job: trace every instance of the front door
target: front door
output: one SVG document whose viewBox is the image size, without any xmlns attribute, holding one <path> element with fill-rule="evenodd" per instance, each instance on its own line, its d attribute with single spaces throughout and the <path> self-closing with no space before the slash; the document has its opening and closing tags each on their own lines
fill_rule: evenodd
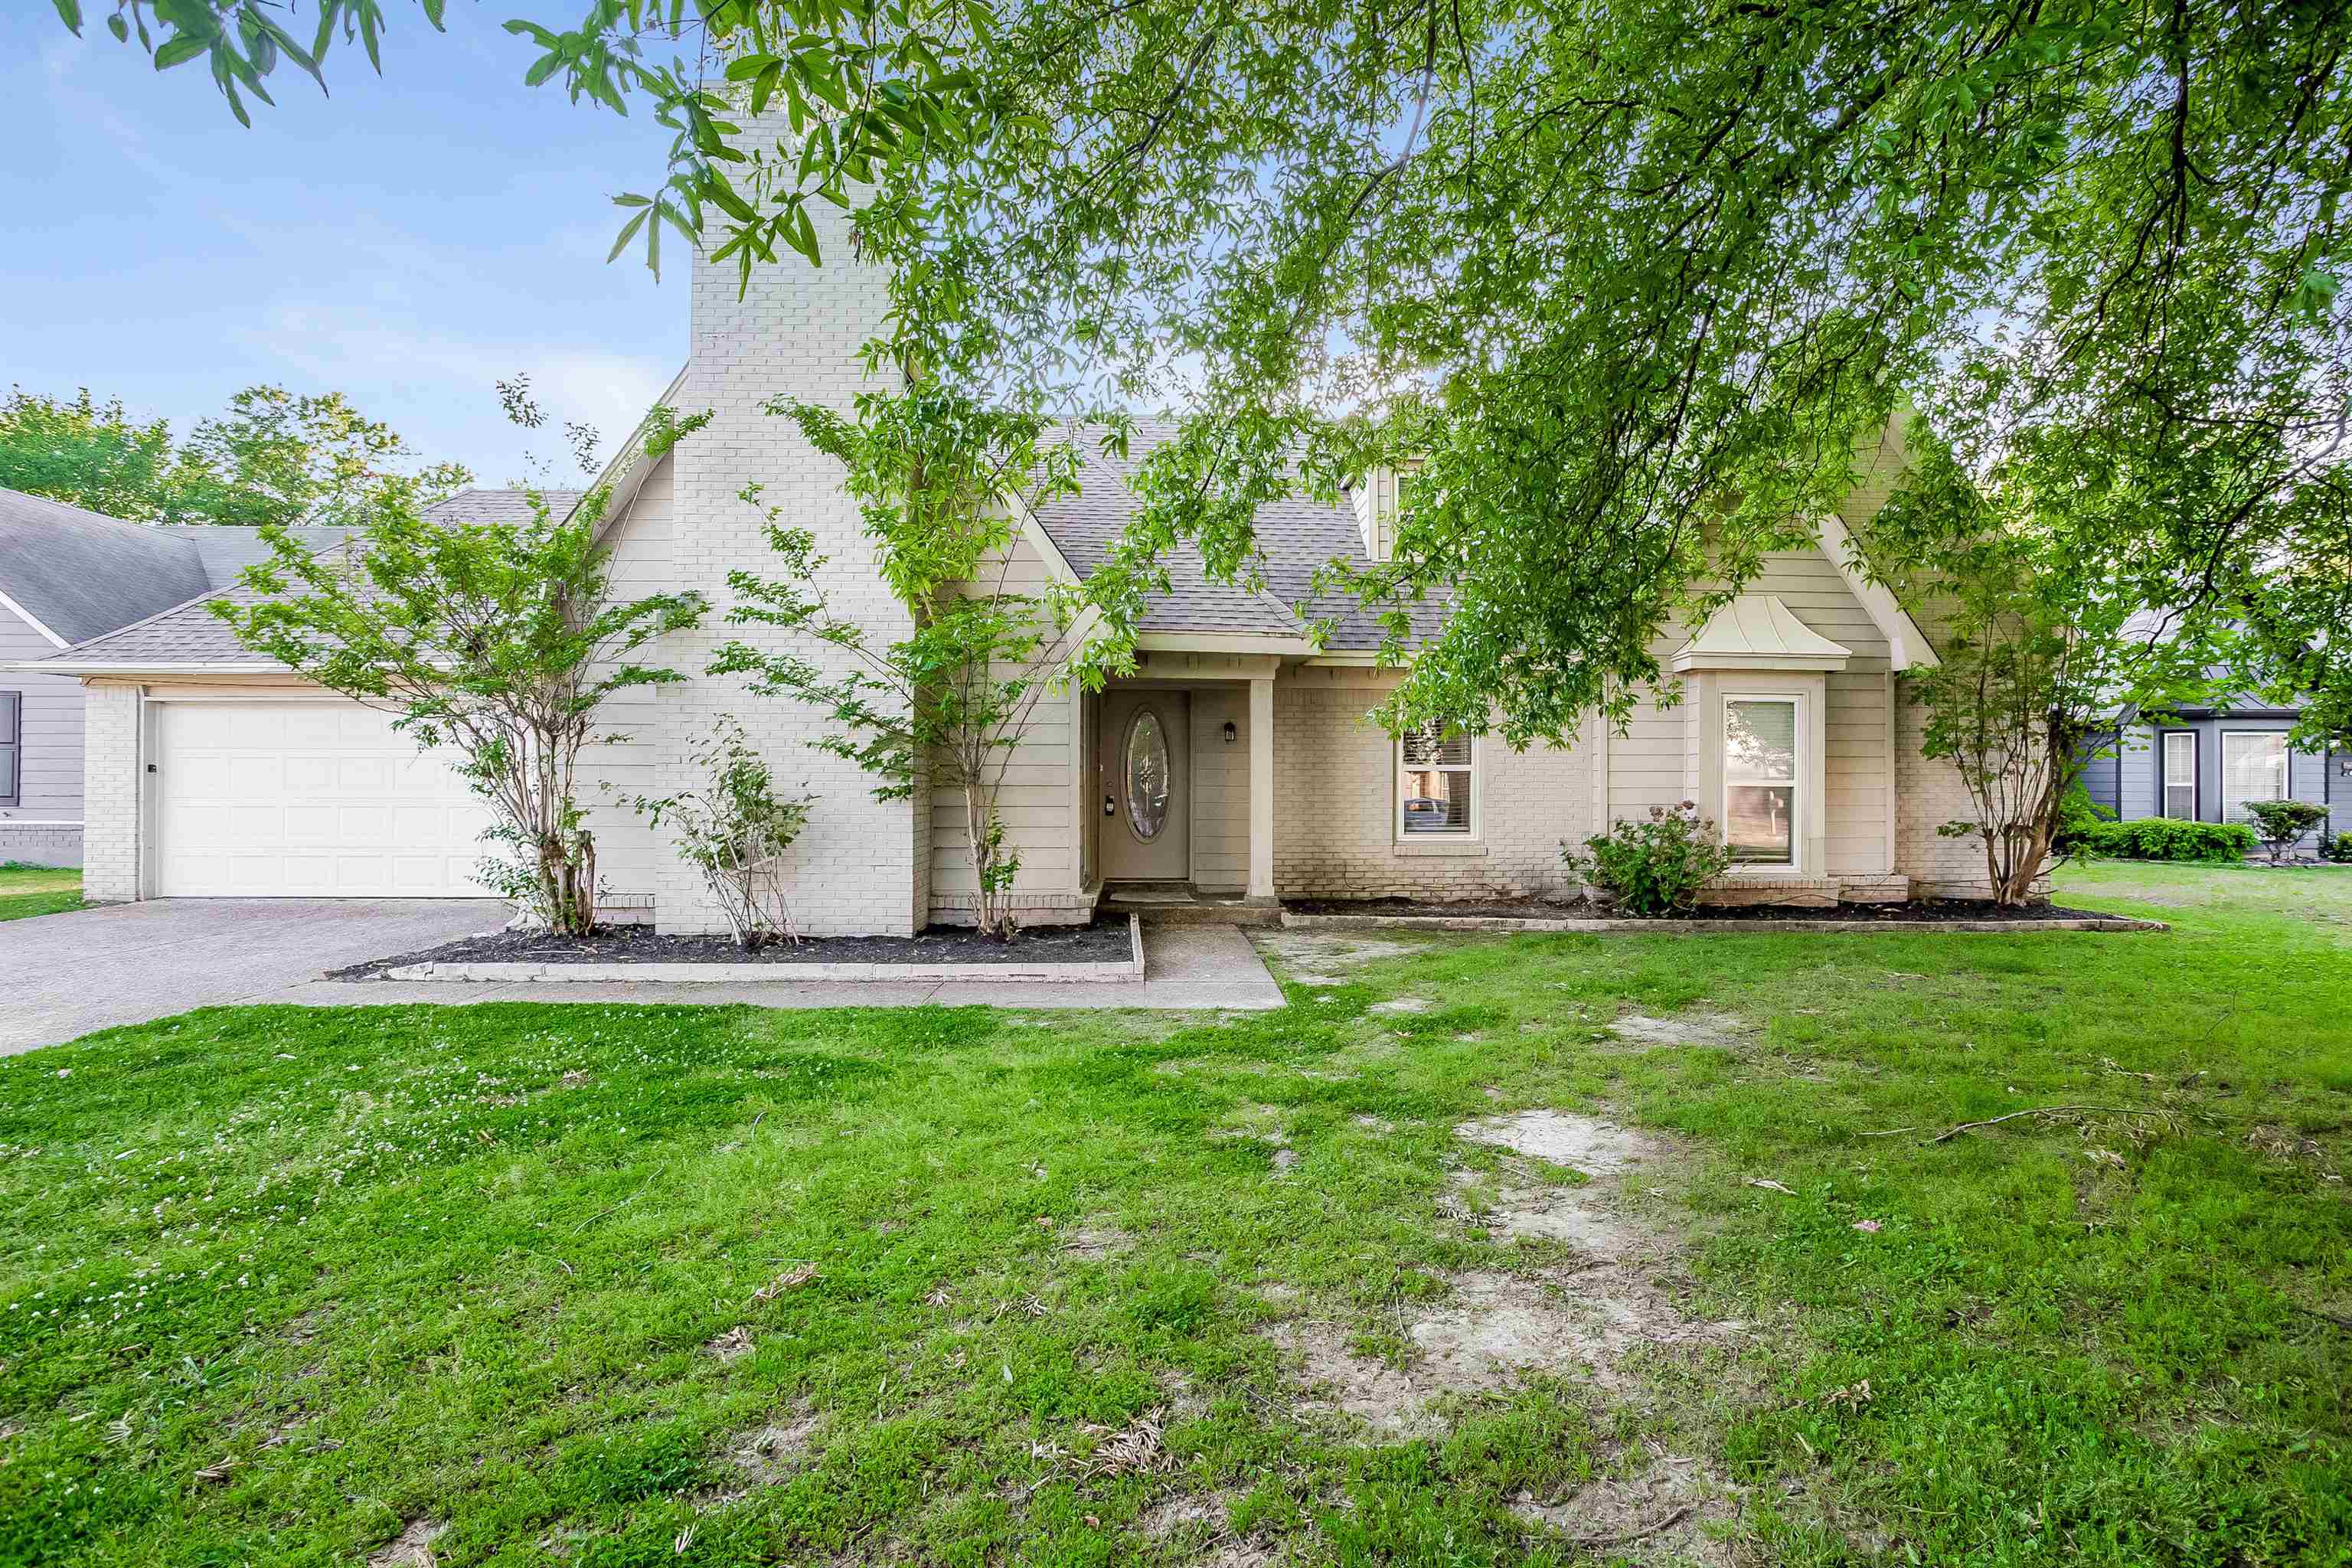
<svg viewBox="0 0 2352 1568">
<path fill-rule="evenodd" d="M 1181 690 L 1138 690 L 1107 692 L 1103 699 L 1097 772 L 1103 875 L 1107 880 L 1189 881 L 1189 695 Z"/>
</svg>

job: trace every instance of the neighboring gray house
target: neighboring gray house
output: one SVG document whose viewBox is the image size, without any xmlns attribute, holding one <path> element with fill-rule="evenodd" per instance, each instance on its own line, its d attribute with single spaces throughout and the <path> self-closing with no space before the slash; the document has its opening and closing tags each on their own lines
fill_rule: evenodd
<svg viewBox="0 0 2352 1568">
<path fill-rule="evenodd" d="M 37 496 L 0 489 L 0 663 L 41 658 L 231 585 L 239 571 L 269 553 L 255 530 L 231 527 L 155 527 L 129 522 Z M 65 866 L 81 865 L 84 795 L 84 688 L 73 676 L 0 668 L 0 860 Z M 299 530 L 312 548 L 342 542 L 345 529 Z"/>
<path fill-rule="evenodd" d="M 2236 694 L 2213 706 L 2183 710 L 2163 716 L 2135 712 L 2121 727 L 2116 754 L 2094 760 L 2084 780 L 2092 801 L 2126 821 L 2161 816 L 2209 822 L 2248 822 L 2248 800 L 2294 798 L 2328 807 L 2333 816 L 2322 832 L 2352 832 L 2352 750 L 2294 750 L 2286 740 L 2301 716 L 2296 709 L 2272 706 L 2251 695 Z"/>
</svg>

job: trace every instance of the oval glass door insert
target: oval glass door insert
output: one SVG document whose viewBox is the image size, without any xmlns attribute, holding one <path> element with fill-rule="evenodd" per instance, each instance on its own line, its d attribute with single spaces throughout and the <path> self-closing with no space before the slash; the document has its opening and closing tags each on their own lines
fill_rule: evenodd
<svg viewBox="0 0 2352 1568">
<path fill-rule="evenodd" d="M 1156 714 L 1148 709 L 1139 710 L 1130 722 L 1125 744 L 1125 793 L 1129 822 L 1137 837 L 1148 842 L 1157 837 L 1165 826 L 1170 802 L 1171 759 L 1165 731 Z"/>
</svg>

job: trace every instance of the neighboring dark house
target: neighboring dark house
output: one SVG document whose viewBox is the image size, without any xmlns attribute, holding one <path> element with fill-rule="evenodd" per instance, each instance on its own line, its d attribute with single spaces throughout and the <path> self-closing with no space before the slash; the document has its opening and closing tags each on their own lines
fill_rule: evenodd
<svg viewBox="0 0 2352 1568">
<path fill-rule="evenodd" d="M 2249 799 L 2294 798 L 2329 807 L 2333 815 L 2322 832 L 2352 832 L 2352 750 L 2293 750 L 2286 739 L 2301 717 L 2298 709 L 2270 706 L 2254 697 L 2239 695 L 2213 707 L 2184 710 L 2162 716 L 2134 714 L 2121 728 L 2117 754 L 2094 761 L 2084 781 L 2092 800 L 2124 820 L 2168 817 L 2212 822 L 2249 822 L 2244 805 Z"/>
</svg>

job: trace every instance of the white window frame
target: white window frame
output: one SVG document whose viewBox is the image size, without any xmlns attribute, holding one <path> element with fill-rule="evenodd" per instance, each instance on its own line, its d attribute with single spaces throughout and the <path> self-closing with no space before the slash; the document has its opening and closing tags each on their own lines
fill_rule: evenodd
<svg viewBox="0 0 2352 1568">
<path fill-rule="evenodd" d="M 1478 843 L 1482 834 L 1481 808 L 1482 739 L 1475 735 L 1468 736 L 1470 753 L 1469 763 L 1412 766 L 1407 763 L 1404 751 L 1405 737 L 1399 735 L 1392 740 L 1392 839 L 1397 845 L 1420 847 Z M 1458 773 L 1468 779 L 1468 805 L 1466 832 L 1427 831 L 1407 834 L 1404 824 L 1404 806 L 1408 797 L 1407 774 L 1417 772 Z"/>
<path fill-rule="evenodd" d="M 2265 730 L 2228 730 L 2221 731 L 2219 761 L 2219 775 L 2221 796 L 2221 822 L 2249 820 L 2232 815 L 2232 808 L 2248 799 L 2292 799 L 2292 772 L 2294 752 L 2287 742 L 2287 731 Z M 2279 794 L 2268 796 L 2235 796 L 2231 792 L 2229 752 L 2231 740 L 2243 737 L 2276 742 L 2280 749 Z"/>
<path fill-rule="evenodd" d="M 2168 819 L 2195 821 L 2200 817 L 2200 792 L 2198 773 L 2200 763 L 2200 738 L 2197 730 L 2182 728 L 2159 730 L 2158 778 L 2158 815 Z M 2175 778 L 2170 747 L 2176 739 L 2187 740 L 2189 754 L 2188 764 L 2181 777 Z M 2186 816 L 2177 816 L 2171 808 L 2170 795 L 2173 789 L 2186 787 L 2189 793 L 2189 809 Z"/>
<path fill-rule="evenodd" d="M 1793 762 L 1788 784 L 1790 790 L 1790 857 L 1786 862 L 1734 862 L 1726 867 L 1726 876 L 1756 875 L 1782 877 L 1803 874 L 1806 811 L 1811 788 L 1818 786 L 1806 777 L 1810 758 L 1807 703 L 1804 693 L 1785 691 L 1725 691 L 1717 723 L 1721 776 L 1717 816 L 1724 842 L 1728 843 L 1730 817 L 1729 795 L 1735 784 L 1778 784 L 1778 780 L 1735 780 L 1731 775 L 1728 726 L 1730 707 L 1736 703 L 1784 703 L 1793 710 Z"/>
</svg>

